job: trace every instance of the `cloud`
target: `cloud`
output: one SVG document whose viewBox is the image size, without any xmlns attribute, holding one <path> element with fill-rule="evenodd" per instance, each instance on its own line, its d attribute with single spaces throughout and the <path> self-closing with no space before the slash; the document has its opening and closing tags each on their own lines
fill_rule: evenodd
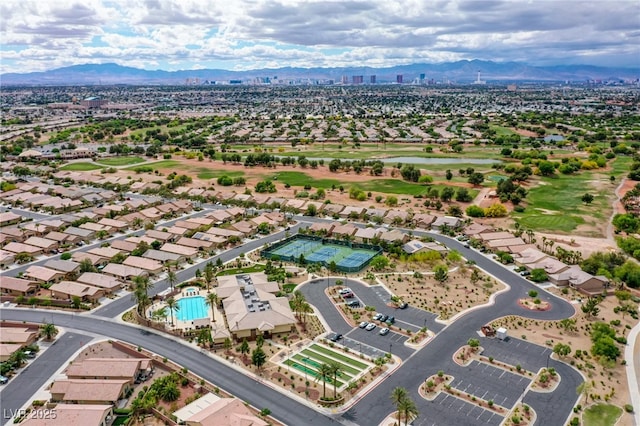
<svg viewBox="0 0 640 426">
<path fill-rule="evenodd" d="M 606 2 L 578 2 L 571 0 L 453 0 L 426 1 L 422 0 L 244 0 L 222 1 L 183 0 L 84 0 L 80 2 L 21 0 L 4 0 L 0 6 L 0 14 L 3 18 L 0 34 L 2 58 L 0 72 L 22 72 L 87 62 L 111 62 L 147 68 L 162 66 L 172 69 L 212 66 L 245 69 L 267 66 L 388 66 L 418 62 L 437 62 L 464 59 L 479 59 L 501 61 L 519 61 L 535 64 L 585 63 L 599 65 L 640 66 L 640 49 L 638 23 L 640 4 L 635 0 L 614 0 Z"/>
</svg>

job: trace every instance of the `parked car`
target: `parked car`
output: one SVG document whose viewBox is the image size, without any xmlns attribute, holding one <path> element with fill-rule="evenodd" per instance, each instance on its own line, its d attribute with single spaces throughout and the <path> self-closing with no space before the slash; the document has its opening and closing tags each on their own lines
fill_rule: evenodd
<svg viewBox="0 0 640 426">
<path fill-rule="evenodd" d="M 462 246 L 465 248 L 469 249 L 470 247 L 471 246 L 467 243 L 466 243 Z"/>
<path fill-rule="evenodd" d="M 27 350 L 29 351 L 24 351 L 24 354 L 26 358 L 32 359 L 36 357 L 36 356 L 35 352 L 31 351 Z"/>
<path fill-rule="evenodd" d="M 408 307 L 408 303 L 407 302 L 403 302 L 399 305 L 399 309 L 406 309 Z"/>
<path fill-rule="evenodd" d="M 382 314 L 380 318 L 378 319 L 382 322 L 386 321 L 388 317 L 388 315 Z"/>
<path fill-rule="evenodd" d="M 333 342 L 337 342 L 339 340 L 343 338 L 343 335 L 338 333 L 331 333 L 328 337 L 329 340 Z"/>
<path fill-rule="evenodd" d="M 527 270 L 525 271 L 520 272 L 520 275 L 524 277 L 527 276 L 531 275 L 531 272 Z"/>
<path fill-rule="evenodd" d="M 385 328 L 387 327 L 383 328 L 379 331 L 379 334 L 383 336 L 388 334 L 389 332 L 389 328 Z"/>
<path fill-rule="evenodd" d="M 386 323 L 390 325 L 395 323 L 395 319 L 394 316 L 389 316 L 385 321 Z"/>
<path fill-rule="evenodd" d="M 368 331 L 370 331 L 376 328 L 376 324 L 372 323 L 370 323 L 364 328 Z"/>
<path fill-rule="evenodd" d="M 360 306 L 360 302 L 357 300 L 353 300 L 347 303 L 348 308 L 349 307 L 358 307 Z"/>
<path fill-rule="evenodd" d="M 9 379 L 7 377 L 3 376 L 0 375 L 0 384 L 4 385 L 4 384 L 8 383 Z"/>
<path fill-rule="evenodd" d="M 346 287 L 344 288 L 340 290 L 339 289 L 339 294 L 343 295 L 348 293 L 352 293 L 352 290 L 350 288 Z"/>
<path fill-rule="evenodd" d="M 354 293 L 350 292 L 342 294 L 343 298 L 347 299 L 348 298 L 352 298 L 354 297 Z"/>
<path fill-rule="evenodd" d="M 368 322 L 364 321 L 359 324 L 359 328 L 366 328 L 369 324 Z"/>
<path fill-rule="evenodd" d="M 375 313 L 377 314 L 373 317 L 373 320 L 380 320 L 382 318 L 383 314 L 379 313 Z"/>
</svg>

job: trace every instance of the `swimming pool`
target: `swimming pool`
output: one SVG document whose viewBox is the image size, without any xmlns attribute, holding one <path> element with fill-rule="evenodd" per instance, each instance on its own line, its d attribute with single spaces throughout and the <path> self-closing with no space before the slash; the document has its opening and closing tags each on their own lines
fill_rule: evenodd
<svg viewBox="0 0 640 426">
<path fill-rule="evenodd" d="M 175 316 L 178 320 L 187 321 L 209 317 L 210 311 L 203 296 L 196 296 L 194 297 L 184 297 L 177 300 L 179 308 L 175 314 Z"/>
</svg>

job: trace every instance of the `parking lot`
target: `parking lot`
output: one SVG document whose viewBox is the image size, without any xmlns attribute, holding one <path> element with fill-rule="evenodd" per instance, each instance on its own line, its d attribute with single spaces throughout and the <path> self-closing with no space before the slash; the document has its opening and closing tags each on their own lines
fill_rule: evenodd
<svg viewBox="0 0 640 426">
<path fill-rule="evenodd" d="M 429 426 L 439 426 L 439 419 L 447 419 L 447 424 L 454 424 L 458 426 L 497 425 L 501 424 L 504 418 L 493 411 L 488 410 L 443 392 L 438 395 L 429 407 L 429 416 L 421 416 L 416 420 L 413 421 L 412 425 Z"/>
<path fill-rule="evenodd" d="M 509 338 L 504 341 L 498 339 L 482 338 L 481 345 L 484 349 L 483 355 L 514 366 L 521 365 L 524 369 L 535 372 L 546 365 L 546 361 L 553 351 L 549 348 L 544 347 L 516 338 Z"/>
<path fill-rule="evenodd" d="M 394 355 L 404 359 L 414 353 L 414 350 L 404 345 L 404 343 L 407 339 L 407 336 L 391 331 L 386 335 L 382 337 L 379 333 L 380 329 L 384 327 L 378 324 L 375 329 L 370 331 L 356 327 L 351 331 L 345 335 L 345 340 L 349 339 L 355 342 L 353 348 L 357 350 L 360 342 L 363 348 L 366 346 L 376 350 L 383 355 L 390 352 Z"/>
<path fill-rule="evenodd" d="M 493 400 L 495 404 L 499 405 L 508 409 L 514 406 L 517 401 L 524 392 L 531 382 L 530 378 L 519 373 L 512 373 L 506 370 L 484 363 L 476 361 L 472 361 L 470 365 L 466 367 L 461 367 L 450 374 L 454 375 L 454 379 L 451 384 L 452 387 L 466 394 L 470 394 L 486 401 Z"/>
</svg>

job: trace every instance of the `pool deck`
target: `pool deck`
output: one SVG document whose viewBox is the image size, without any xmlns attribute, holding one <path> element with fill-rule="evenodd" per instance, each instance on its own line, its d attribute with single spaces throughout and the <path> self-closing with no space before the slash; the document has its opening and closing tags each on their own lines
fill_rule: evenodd
<svg viewBox="0 0 640 426">
<path fill-rule="evenodd" d="M 210 326 L 224 324 L 223 316 L 218 307 L 214 307 L 216 321 L 215 324 L 212 320 L 211 313 L 211 307 L 207 305 L 207 318 L 203 318 L 194 320 L 180 320 L 174 315 L 175 324 L 172 326 L 172 320 L 171 315 L 168 315 L 166 319 L 160 322 L 164 324 L 168 328 L 182 330 L 194 329 L 196 325 L 212 325 Z M 201 296 L 206 298 L 208 292 L 206 289 L 202 289 L 195 287 L 188 287 L 181 290 L 182 291 L 174 296 L 176 300 L 190 297 Z M 158 301 L 148 308 L 149 317 L 150 317 L 150 313 L 166 306 L 165 301 Z"/>
</svg>

